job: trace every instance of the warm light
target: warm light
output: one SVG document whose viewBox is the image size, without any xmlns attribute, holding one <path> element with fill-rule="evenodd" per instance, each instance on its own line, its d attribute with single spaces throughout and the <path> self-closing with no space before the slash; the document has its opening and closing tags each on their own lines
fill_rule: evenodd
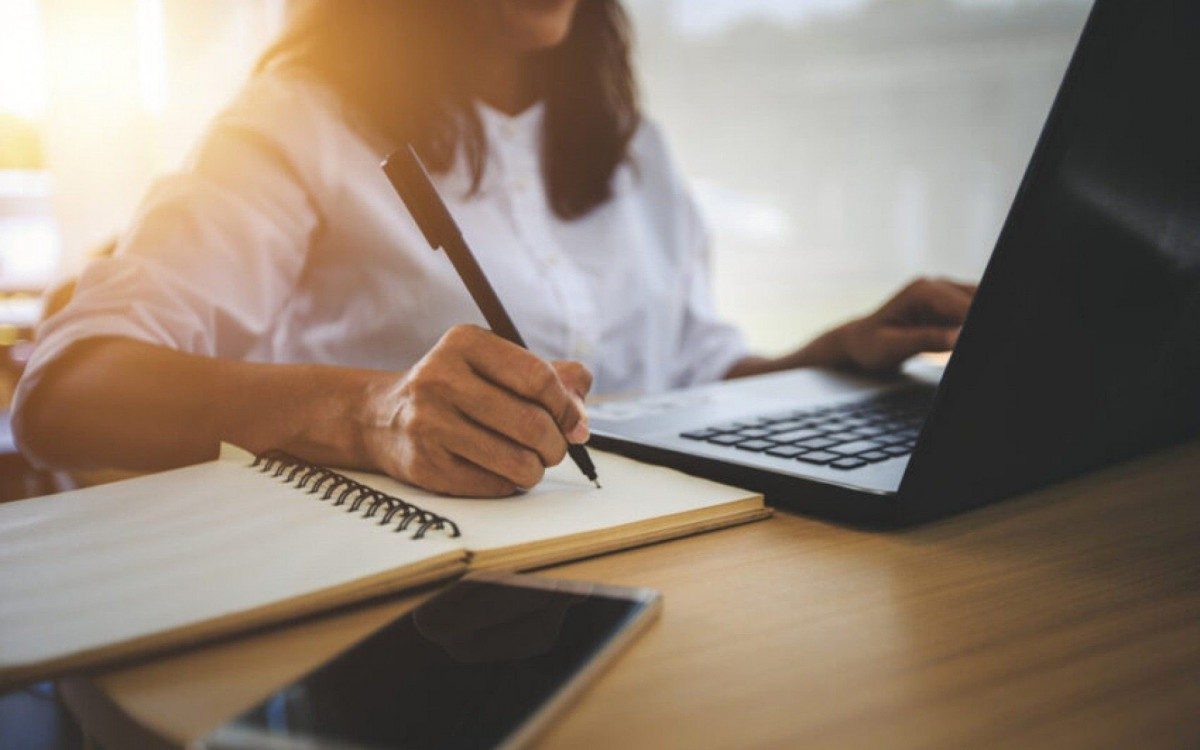
<svg viewBox="0 0 1200 750">
<path fill-rule="evenodd" d="M 138 0 L 136 17 L 137 24 L 139 81 L 140 85 L 142 105 L 148 113 L 158 116 L 162 115 L 166 108 L 168 95 L 163 10 L 162 0 Z"/>
<path fill-rule="evenodd" d="M 38 118 L 44 113 L 46 105 L 44 63 L 42 44 L 42 25 L 38 0 L 3 0 L 0 4 L 0 111 L 29 119 Z"/>
</svg>

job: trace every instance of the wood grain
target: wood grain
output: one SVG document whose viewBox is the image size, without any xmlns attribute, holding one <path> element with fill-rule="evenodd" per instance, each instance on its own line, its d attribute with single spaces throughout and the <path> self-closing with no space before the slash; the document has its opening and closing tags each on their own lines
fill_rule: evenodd
<svg viewBox="0 0 1200 750">
<path fill-rule="evenodd" d="M 1200 447 L 1194 444 L 933 525 L 892 533 L 858 531 L 782 513 L 768 521 L 549 569 L 547 575 L 657 588 L 666 596 L 662 619 L 542 739 L 544 747 L 697 748 L 794 747 L 1011 747 L 1198 746 L 1200 737 Z M 71 703 L 97 738 L 128 738 L 136 728 L 170 745 L 188 742 L 414 604 L 403 599 L 66 683 Z"/>
</svg>

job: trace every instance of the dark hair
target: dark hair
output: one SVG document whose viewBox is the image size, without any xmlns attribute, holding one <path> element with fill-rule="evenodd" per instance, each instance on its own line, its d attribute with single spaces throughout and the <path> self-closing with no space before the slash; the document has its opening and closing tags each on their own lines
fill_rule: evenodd
<svg viewBox="0 0 1200 750">
<path fill-rule="evenodd" d="M 432 171 L 448 171 L 460 147 L 472 174 L 472 192 L 478 188 L 486 165 L 488 146 L 479 115 L 473 103 L 472 78 L 477 65 L 470 0 L 309 0 L 293 17 L 284 33 L 259 59 L 255 72 L 277 65 L 300 69 L 332 88 L 347 107 L 397 145 L 410 141 Z M 611 197 L 611 176 L 623 160 L 640 119 L 630 57 L 630 26 L 619 0 L 580 0 L 567 38 L 558 46 L 535 54 L 536 83 L 545 105 L 541 144 L 543 177 L 552 210 L 564 219 L 577 218 Z"/>
</svg>

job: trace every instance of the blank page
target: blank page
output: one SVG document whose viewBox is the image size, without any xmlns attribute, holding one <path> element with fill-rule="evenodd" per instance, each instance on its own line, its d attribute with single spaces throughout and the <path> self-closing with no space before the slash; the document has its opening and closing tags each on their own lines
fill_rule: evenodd
<svg viewBox="0 0 1200 750">
<path fill-rule="evenodd" d="M 606 452 L 590 450 L 603 489 L 597 489 L 569 459 L 548 470 L 542 483 L 521 495 L 498 499 L 468 499 L 443 497 L 406 486 L 382 476 L 347 472 L 348 476 L 388 493 L 397 493 L 424 508 L 454 520 L 462 529 L 464 545 L 473 552 L 534 543 L 682 514 L 690 514 L 731 504 L 763 506 L 760 494 L 690 476 L 671 469 L 649 465 Z"/>
</svg>

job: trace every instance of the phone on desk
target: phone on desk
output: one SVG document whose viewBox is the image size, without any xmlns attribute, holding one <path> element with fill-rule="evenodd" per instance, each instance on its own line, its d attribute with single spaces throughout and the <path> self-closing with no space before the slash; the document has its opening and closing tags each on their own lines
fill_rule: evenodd
<svg viewBox="0 0 1200 750">
<path fill-rule="evenodd" d="M 476 573 L 467 577 L 195 743 L 196 749 L 225 750 L 252 748 L 405 748 L 516 748 L 527 743 L 659 613 L 661 596 L 655 591 L 520 575 Z"/>
</svg>

